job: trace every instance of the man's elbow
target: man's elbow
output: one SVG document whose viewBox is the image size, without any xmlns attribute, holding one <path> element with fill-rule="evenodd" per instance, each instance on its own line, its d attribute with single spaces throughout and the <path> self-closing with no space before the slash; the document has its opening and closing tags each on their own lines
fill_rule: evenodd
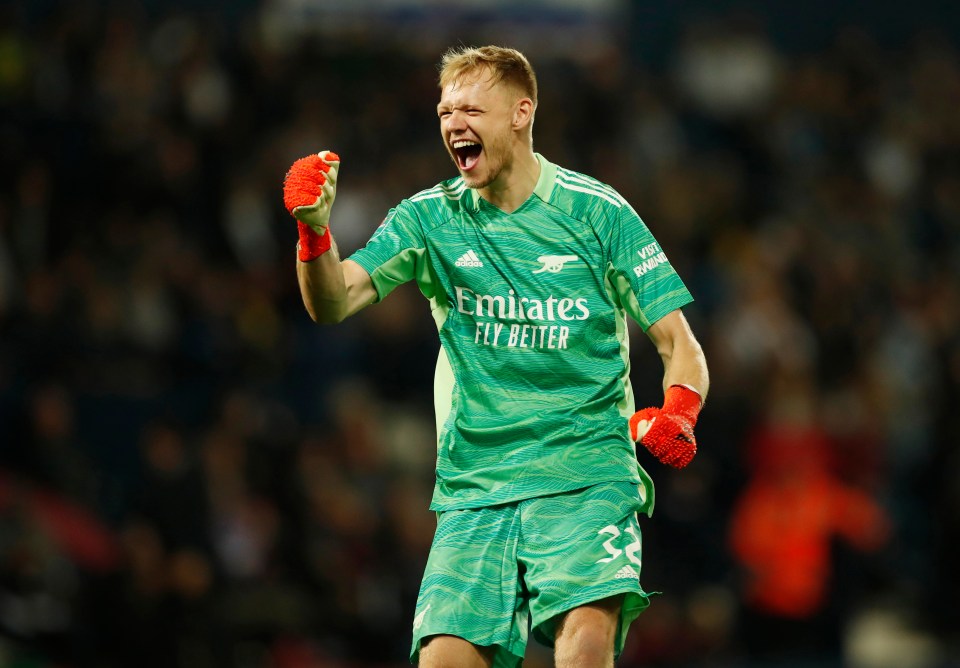
<svg viewBox="0 0 960 668">
<path fill-rule="evenodd" d="M 344 320 L 345 316 L 338 314 L 321 314 L 313 317 L 314 322 L 323 325 L 338 324 Z"/>
<path fill-rule="evenodd" d="M 338 305 L 324 304 L 307 304 L 306 309 L 309 315 L 314 322 L 322 325 L 337 324 L 346 319 L 347 315 L 346 310 Z"/>
</svg>

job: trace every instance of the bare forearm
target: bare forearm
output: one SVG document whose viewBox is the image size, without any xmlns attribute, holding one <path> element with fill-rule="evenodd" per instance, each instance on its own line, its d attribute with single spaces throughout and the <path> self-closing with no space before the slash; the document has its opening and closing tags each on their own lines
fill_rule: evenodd
<svg viewBox="0 0 960 668">
<path fill-rule="evenodd" d="M 677 468 L 683 468 L 692 460 L 697 451 L 693 430 L 709 389 L 709 377 L 704 354 L 681 311 L 677 309 L 654 323 L 647 332 L 656 346 L 664 367 L 663 385 L 664 401 L 662 408 L 650 407 L 636 412 L 629 420 L 631 436 L 642 443 L 661 462 Z"/>
<path fill-rule="evenodd" d="M 709 388 L 709 375 L 703 351 L 681 311 L 677 310 L 660 319 L 649 329 L 648 333 L 656 346 L 664 367 L 663 385 L 664 391 L 672 385 L 686 385 L 696 390 L 705 401 Z"/>
<path fill-rule="evenodd" d="M 329 251 L 308 262 L 297 261 L 297 275 L 302 298 L 307 311 L 314 321 L 322 323 L 334 323 L 342 321 L 347 316 L 347 292 L 344 273 L 335 241 Z"/>
<path fill-rule="evenodd" d="M 340 157 L 330 150 L 296 160 L 287 172 L 284 182 L 284 203 L 288 211 L 296 218 L 299 237 L 297 260 L 297 277 L 303 302 L 311 318 L 318 323 L 337 323 L 375 301 L 378 296 L 370 277 L 364 269 L 351 260 L 341 261 L 337 245 L 329 230 L 331 208 L 336 195 L 336 185 L 340 163 Z"/>
<path fill-rule="evenodd" d="M 334 241 L 329 250 L 311 261 L 297 261 L 297 276 L 303 302 L 312 319 L 319 323 L 338 323 L 376 301 L 378 296 L 370 277 L 362 267 L 349 259 L 341 261 Z"/>
<path fill-rule="evenodd" d="M 700 344 L 691 336 L 677 340 L 670 351 L 661 351 L 664 368 L 663 386 L 665 390 L 672 385 L 686 385 L 696 390 L 705 402 L 709 388 L 709 374 L 704 354 Z"/>
</svg>

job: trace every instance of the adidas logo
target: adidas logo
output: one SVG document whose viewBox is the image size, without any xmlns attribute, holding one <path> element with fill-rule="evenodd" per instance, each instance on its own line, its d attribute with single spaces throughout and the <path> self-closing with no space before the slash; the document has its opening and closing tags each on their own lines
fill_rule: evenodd
<svg viewBox="0 0 960 668">
<path fill-rule="evenodd" d="M 619 569 L 615 576 L 615 579 L 623 579 L 628 578 L 639 579 L 639 575 L 631 566 L 627 565 Z"/>
<path fill-rule="evenodd" d="M 483 263 L 473 250 L 469 250 L 456 260 L 455 266 L 460 267 L 484 267 Z"/>
</svg>

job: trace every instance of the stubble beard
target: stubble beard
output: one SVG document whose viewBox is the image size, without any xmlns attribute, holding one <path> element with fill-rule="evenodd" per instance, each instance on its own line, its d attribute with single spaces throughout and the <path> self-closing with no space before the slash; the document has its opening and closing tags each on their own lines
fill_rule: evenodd
<svg viewBox="0 0 960 668">
<path fill-rule="evenodd" d="M 508 142 L 499 139 L 488 146 L 485 144 L 483 158 L 487 164 L 485 175 L 462 174 L 465 183 L 470 189 L 480 190 L 492 185 L 501 175 L 509 165 L 510 157 Z"/>
</svg>

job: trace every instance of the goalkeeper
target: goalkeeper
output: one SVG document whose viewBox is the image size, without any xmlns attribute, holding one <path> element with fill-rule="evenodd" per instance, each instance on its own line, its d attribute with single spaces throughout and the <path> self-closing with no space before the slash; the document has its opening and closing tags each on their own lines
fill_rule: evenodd
<svg viewBox="0 0 960 668">
<path fill-rule="evenodd" d="M 391 210 L 365 247 L 341 262 L 329 225 L 341 159 L 329 150 L 294 162 L 286 176 L 283 199 L 299 226 L 297 274 L 305 307 L 316 322 L 337 322 L 386 297 L 397 285 L 414 279 L 431 305 L 441 344 L 436 372 L 437 466 L 432 508 L 439 517 L 414 616 L 411 660 L 423 666 L 517 666 L 522 661 L 529 634 L 554 649 L 557 667 L 610 666 L 623 649 L 628 626 L 649 603 L 639 580 L 642 544 L 637 512 L 653 513 L 653 482 L 637 462 L 636 440 L 665 465 L 684 468 L 697 453 L 693 429 L 709 386 L 705 358 L 680 309 L 693 300 L 657 242 L 631 206 L 611 186 L 552 163 L 533 150 L 532 129 L 537 102 L 537 80 L 526 58 L 515 50 L 491 46 L 447 51 L 440 66 L 438 115 L 441 137 L 460 175 L 408 197 Z M 626 316 L 640 324 L 664 361 L 664 405 L 634 413 Z"/>
</svg>

